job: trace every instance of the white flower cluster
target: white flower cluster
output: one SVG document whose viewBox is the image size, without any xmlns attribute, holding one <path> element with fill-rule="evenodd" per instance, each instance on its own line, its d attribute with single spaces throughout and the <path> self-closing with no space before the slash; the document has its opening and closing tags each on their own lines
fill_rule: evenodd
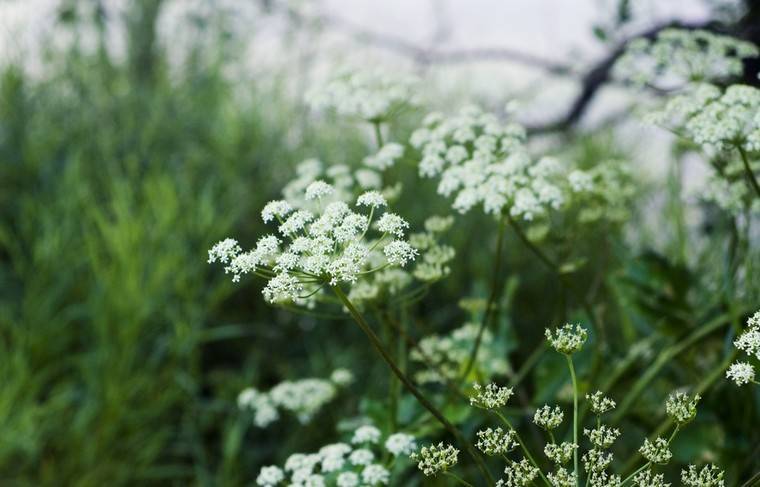
<svg viewBox="0 0 760 487">
<path fill-rule="evenodd" d="M 584 434 L 587 436 L 594 447 L 605 449 L 610 447 L 621 434 L 619 429 L 615 428 L 611 428 L 605 425 L 600 425 L 599 427 L 592 429 L 584 429 Z"/>
<path fill-rule="evenodd" d="M 633 481 L 634 485 L 638 487 L 669 487 L 670 483 L 665 482 L 663 474 L 654 474 L 649 468 L 639 473 L 634 476 Z"/>
<path fill-rule="evenodd" d="M 254 249 L 243 253 L 228 240 L 222 241 L 209 251 L 209 262 L 219 261 L 228 264 L 224 271 L 233 274 L 233 280 L 239 280 L 242 274 L 255 273 L 269 280 L 262 293 L 268 302 L 301 301 L 316 293 L 326 284 L 333 286 L 343 283 L 355 283 L 361 275 L 395 266 L 403 266 L 414 259 L 418 252 L 403 238 L 408 223 L 397 215 L 385 211 L 374 226 L 372 219 L 386 203 L 371 192 L 358 197 L 355 212 L 344 201 L 334 201 L 326 204 L 318 214 L 304 209 L 296 209 L 286 200 L 273 201 L 267 204 L 261 214 L 265 223 L 275 220 L 279 222 L 278 230 L 281 237 L 268 235 L 261 238 Z M 334 187 L 321 181 L 315 181 L 305 189 L 306 200 L 318 200 L 334 192 Z M 371 240 L 367 237 L 371 228 L 380 235 Z M 361 212 L 362 207 L 369 207 L 368 216 Z"/>
<path fill-rule="evenodd" d="M 306 94 L 306 101 L 314 110 L 333 110 L 341 116 L 356 118 L 374 123 L 387 121 L 408 107 L 420 104 L 414 90 L 416 79 L 408 76 L 390 75 L 387 70 L 353 70 L 345 69 L 340 71 L 323 85 L 315 87 Z"/>
<path fill-rule="evenodd" d="M 571 472 L 564 468 L 565 467 L 560 467 L 556 472 L 550 473 L 547 476 L 549 481 L 553 487 L 575 487 L 577 484 L 577 477 L 575 472 Z"/>
<path fill-rule="evenodd" d="M 427 476 L 432 476 L 445 471 L 457 464 L 459 451 L 451 445 L 446 445 L 440 443 L 437 445 L 432 445 L 423 447 L 417 452 L 411 454 L 410 457 L 413 461 L 418 462 L 418 468 Z"/>
<path fill-rule="evenodd" d="M 477 323 L 469 322 L 445 335 L 430 335 L 418 341 L 418 347 L 412 350 L 410 356 L 412 360 L 425 366 L 422 370 L 415 373 L 415 380 L 420 383 L 444 383 L 448 380 L 455 380 L 463 374 L 468 361 L 480 327 Z M 481 343 L 476 362 L 472 367 L 480 376 L 489 379 L 494 376 L 502 376 L 508 373 L 508 365 L 499 342 L 495 340 L 490 330 L 485 329 L 481 337 Z"/>
<path fill-rule="evenodd" d="M 564 413 L 560 407 L 556 406 L 553 408 L 548 405 L 545 405 L 535 411 L 533 419 L 534 423 L 545 430 L 549 431 L 554 429 L 561 425 L 564 417 Z"/>
<path fill-rule="evenodd" d="M 639 451 L 643 457 L 652 463 L 659 464 L 667 464 L 672 457 L 672 453 L 669 449 L 669 443 L 665 438 L 657 437 L 653 443 L 647 438 Z"/>
<path fill-rule="evenodd" d="M 486 409 L 497 409 L 505 406 L 510 398 L 513 394 L 513 389 L 508 387 L 501 387 L 493 383 L 490 383 L 484 387 L 479 384 L 475 383 L 473 387 L 475 395 L 470 398 L 470 405 Z"/>
<path fill-rule="evenodd" d="M 494 429 L 488 428 L 477 432 L 477 439 L 476 447 L 484 453 L 488 455 L 503 455 L 511 451 L 517 446 L 516 433 L 511 430 L 506 432 L 500 427 Z"/>
<path fill-rule="evenodd" d="M 366 441 L 357 442 L 363 444 L 361 448 L 354 448 L 346 443 L 335 443 L 324 446 L 316 453 L 305 454 L 301 453 L 292 454 L 287 459 L 283 468 L 276 466 L 266 466 L 261 469 L 256 481 L 257 485 L 269 487 L 284 484 L 294 487 L 319 487 L 329 485 L 340 487 L 349 487 L 390 485 L 391 472 L 385 465 L 375 462 L 375 458 L 382 455 L 381 451 L 374 452 L 369 448 L 374 448 L 381 442 L 380 433 L 374 426 L 365 425 L 359 427 L 354 433 L 354 439 L 359 438 Z M 404 433 L 394 433 L 385 440 L 385 449 L 394 458 L 405 456 L 416 448 L 414 437 Z"/>
<path fill-rule="evenodd" d="M 616 402 L 608 397 L 605 397 L 602 391 L 597 391 L 594 393 L 586 395 L 586 399 L 590 402 L 590 407 L 593 412 L 598 416 L 603 414 L 615 408 L 616 406 Z"/>
<path fill-rule="evenodd" d="M 736 348 L 757 359 L 760 360 L 760 311 L 758 311 L 746 321 L 747 329 L 733 342 Z M 757 383 L 755 379 L 755 370 L 753 365 L 748 362 L 743 362 L 739 361 L 732 364 L 726 372 L 727 377 L 735 382 L 738 387 L 749 383 Z"/>
<path fill-rule="evenodd" d="M 629 43 L 624 54 L 617 62 L 614 68 L 615 77 L 629 80 L 638 85 L 654 85 L 662 89 L 671 89 L 688 82 L 723 79 L 741 74 L 743 69 L 742 59 L 758 56 L 758 49 L 754 44 L 742 41 L 732 37 L 714 34 L 704 30 L 667 29 L 660 32 L 654 40 L 638 38 Z"/>
<path fill-rule="evenodd" d="M 545 445 L 544 450 L 545 455 L 554 463 L 560 465 L 565 464 L 571 460 L 575 451 L 579 447 L 575 443 L 565 442 L 558 444 L 552 442 Z"/>
<path fill-rule="evenodd" d="M 666 402 L 666 412 L 677 424 L 685 424 L 692 420 L 696 415 L 696 407 L 698 402 L 701 398 L 699 394 L 698 394 L 691 398 L 686 394 L 682 392 L 677 392 L 669 396 Z"/>
<path fill-rule="evenodd" d="M 723 479 L 724 475 L 723 471 L 714 465 L 710 464 L 704 466 L 701 470 L 691 464 L 687 470 L 682 470 L 681 475 L 682 484 L 687 487 L 724 487 L 725 484 Z"/>
<path fill-rule="evenodd" d="M 575 192 L 582 193 L 591 189 L 592 178 L 576 171 L 572 179 L 567 176 L 573 171 L 553 157 L 544 157 L 536 161 L 529 155 L 525 142 L 525 129 L 516 123 L 502 123 L 494 114 L 486 113 L 476 107 L 467 107 L 458 114 L 448 118 L 436 113 L 426 116 L 422 127 L 413 133 L 410 143 L 423 154 L 419 166 L 420 175 L 427 177 L 439 176 L 438 193 L 446 197 L 455 196 L 452 206 L 457 212 L 464 213 L 482 203 L 485 213 L 498 215 L 508 211 L 511 216 L 528 220 L 563 207 Z"/>
<path fill-rule="evenodd" d="M 574 353 L 580 351 L 588 336 L 587 330 L 579 324 L 566 324 L 553 331 L 547 328 L 545 331 L 545 335 L 551 346 L 557 351 L 564 354 L 569 355 Z"/>
<path fill-rule="evenodd" d="M 278 384 L 268 392 L 261 392 L 253 388 L 247 388 L 240 392 L 237 399 L 238 406 L 241 410 L 253 412 L 253 425 L 263 428 L 278 420 L 280 416 L 280 410 L 294 414 L 301 423 L 308 423 L 321 408 L 335 397 L 340 387 L 344 386 L 351 382 L 350 372 L 345 369 L 337 369 L 332 375 L 330 380 L 310 378 L 293 381 L 285 381 Z"/>
<path fill-rule="evenodd" d="M 539 474 L 539 469 L 535 467 L 524 458 L 518 462 L 516 461 L 510 461 L 508 466 L 504 469 L 505 478 L 501 479 L 497 482 L 496 487 L 524 487 L 531 484 Z"/>
<path fill-rule="evenodd" d="M 377 170 L 381 172 L 386 170 L 395 165 L 395 162 L 403 156 L 405 147 L 397 143 L 385 143 L 376 154 L 364 158 L 363 164 L 368 167 Z"/>
</svg>

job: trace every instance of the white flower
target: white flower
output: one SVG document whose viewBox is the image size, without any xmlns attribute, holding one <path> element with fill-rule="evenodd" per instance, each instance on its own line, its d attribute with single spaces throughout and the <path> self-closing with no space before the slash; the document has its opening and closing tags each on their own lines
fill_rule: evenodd
<svg viewBox="0 0 760 487">
<path fill-rule="evenodd" d="M 413 436 L 405 433 L 394 433 L 387 438 L 385 442 L 385 447 L 393 456 L 408 455 L 415 451 L 417 447 L 415 440 Z"/>
<path fill-rule="evenodd" d="M 552 347 L 559 352 L 568 355 L 576 352 L 580 350 L 585 342 L 588 335 L 586 329 L 577 324 L 576 325 L 566 324 L 553 332 L 549 329 L 545 329 L 545 334 Z"/>
<path fill-rule="evenodd" d="M 669 449 L 669 442 L 663 438 L 659 437 L 654 442 L 650 442 L 649 439 L 645 439 L 643 446 L 639 450 L 642 456 L 652 463 L 661 464 L 666 464 L 671 459 L 672 455 Z"/>
<path fill-rule="evenodd" d="M 399 216 L 393 213 L 384 213 L 377 223 L 377 227 L 380 232 L 391 234 L 399 238 L 403 237 L 404 232 L 409 226 L 408 222 Z"/>
<path fill-rule="evenodd" d="M 515 448 L 518 444 L 516 440 L 516 433 L 513 431 L 504 432 L 500 427 L 495 429 L 489 428 L 477 432 L 478 439 L 476 445 L 477 448 L 487 455 L 503 455 Z"/>
<path fill-rule="evenodd" d="M 620 435 L 620 430 L 616 428 L 611 428 L 605 425 L 601 425 L 597 428 L 593 429 L 584 429 L 584 433 L 595 447 L 600 448 L 609 448 Z"/>
<path fill-rule="evenodd" d="M 572 458 L 574 453 L 577 449 L 578 445 L 568 442 L 564 442 L 560 444 L 550 443 L 546 443 L 544 450 L 545 455 L 553 462 L 559 465 L 566 463 Z"/>
<path fill-rule="evenodd" d="M 575 487 L 577 482 L 576 473 L 570 472 L 564 468 L 560 467 L 556 472 L 547 474 L 547 478 L 553 487 Z"/>
<path fill-rule="evenodd" d="M 548 431 L 557 428 L 562 423 L 564 416 L 562 409 L 558 406 L 552 408 L 548 405 L 544 405 L 535 412 L 533 420 L 536 425 Z"/>
<path fill-rule="evenodd" d="M 726 377 L 734 381 L 738 387 L 751 382 L 754 382 L 755 378 L 755 371 L 752 365 L 746 362 L 736 362 L 730 366 L 726 373 Z"/>
<path fill-rule="evenodd" d="M 259 486 L 268 487 L 272 487 L 283 481 L 285 477 L 283 471 L 279 467 L 275 466 L 264 466 L 260 471 L 259 475 L 257 476 L 256 483 Z"/>
<path fill-rule="evenodd" d="M 321 199 L 321 198 L 334 192 L 335 189 L 330 185 L 323 181 L 319 180 L 313 182 L 306 188 L 305 195 L 306 200 Z"/>
<path fill-rule="evenodd" d="M 450 445 L 446 445 L 440 443 L 437 445 L 432 445 L 424 447 L 418 452 L 410 454 L 410 458 L 418 463 L 418 468 L 427 476 L 435 475 L 440 472 L 445 471 L 452 467 L 457 463 L 459 450 Z"/>
<path fill-rule="evenodd" d="M 677 393 L 670 395 L 666 402 L 666 412 L 675 422 L 682 424 L 689 422 L 696 416 L 696 406 L 701 397 L 698 394 L 691 398 L 683 392 L 677 392 Z"/>
<path fill-rule="evenodd" d="M 760 328 L 755 328 L 753 327 L 743 332 L 734 342 L 736 348 L 743 351 L 749 355 L 754 355 L 760 360 Z"/>
<path fill-rule="evenodd" d="M 591 404 L 591 409 L 595 414 L 600 415 L 605 413 L 617 407 L 615 401 L 611 399 L 604 396 L 603 392 L 598 391 L 592 394 L 586 394 L 586 398 Z"/>
<path fill-rule="evenodd" d="M 362 479 L 364 483 L 371 486 L 380 484 L 387 485 L 389 481 L 390 475 L 389 471 L 381 465 L 377 464 L 372 464 L 366 466 L 362 471 Z"/>
<path fill-rule="evenodd" d="M 633 483 L 638 487 L 669 487 L 671 484 L 664 482 L 664 474 L 655 474 L 649 469 L 648 469 L 641 472 L 634 476 Z"/>
<path fill-rule="evenodd" d="M 418 252 L 408 242 L 400 240 L 395 240 L 390 242 L 383 247 L 383 252 L 385 255 L 389 264 L 395 265 L 404 266 L 410 261 L 414 260 Z"/>
<path fill-rule="evenodd" d="M 243 251 L 238 244 L 237 240 L 230 238 L 221 241 L 214 245 L 208 252 L 208 263 L 220 262 L 225 264 L 229 262 L 240 253 Z"/>
<path fill-rule="evenodd" d="M 386 143 L 375 155 L 366 157 L 363 161 L 364 165 L 377 170 L 383 171 L 393 166 L 396 160 L 403 156 L 404 151 L 404 147 L 397 143 Z"/>
<path fill-rule="evenodd" d="M 346 386 L 350 384 L 354 381 L 354 377 L 352 372 L 344 368 L 335 369 L 330 376 L 330 380 L 337 385 L 342 386 Z"/>
<path fill-rule="evenodd" d="M 688 470 L 682 470 L 681 475 L 681 479 L 684 486 L 689 487 L 724 487 L 724 472 L 714 465 L 709 464 L 698 470 L 696 466 L 692 465 L 689 466 Z"/>
<path fill-rule="evenodd" d="M 601 472 L 608 468 L 613 459 L 613 453 L 607 453 L 603 450 L 596 448 L 592 448 L 585 453 L 582 457 L 584 468 L 587 472 Z"/>
<path fill-rule="evenodd" d="M 358 474 L 348 471 L 347 472 L 343 472 L 338 475 L 336 482 L 337 487 L 358 487 L 360 482 Z"/>
<path fill-rule="evenodd" d="M 498 481 L 496 485 L 498 487 L 524 487 L 531 484 L 538 475 L 539 473 L 539 469 L 530 464 L 526 459 L 523 459 L 518 462 L 513 461 L 504 469 L 505 478 Z"/>
<path fill-rule="evenodd" d="M 357 200 L 357 206 L 368 206 L 374 208 L 383 206 L 387 206 L 387 202 L 380 192 L 376 191 L 368 191 L 359 196 Z"/>
<path fill-rule="evenodd" d="M 365 449 L 357 449 L 352 452 L 349 456 L 349 460 L 351 464 L 356 465 L 367 465 L 371 463 L 374 459 L 374 455 L 371 450 Z"/>
<path fill-rule="evenodd" d="M 281 200 L 271 201 L 267 203 L 261 213 L 262 219 L 266 224 L 276 218 L 283 218 L 293 210 L 292 206 L 287 201 Z"/>
<path fill-rule="evenodd" d="M 353 444 L 372 443 L 378 443 L 380 439 L 381 434 L 378 428 L 371 425 L 363 425 L 356 429 L 354 433 L 353 437 L 351 441 Z"/>
<path fill-rule="evenodd" d="M 513 394 L 513 388 L 501 387 L 493 383 L 488 384 L 484 387 L 477 383 L 472 386 L 476 395 L 470 398 L 470 405 L 488 409 L 497 409 L 506 405 L 509 399 Z"/>
<path fill-rule="evenodd" d="M 297 299 L 304 291 L 304 287 L 296 277 L 285 273 L 281 273 L 276 275 L 268 281 L 262 292 L 265 300 L 271 303 L 292 301 Z"/>
</svg>

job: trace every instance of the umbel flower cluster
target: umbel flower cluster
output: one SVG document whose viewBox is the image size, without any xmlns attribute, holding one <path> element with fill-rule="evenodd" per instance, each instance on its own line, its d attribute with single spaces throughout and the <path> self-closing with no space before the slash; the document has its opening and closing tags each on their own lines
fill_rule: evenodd
<svg viewBox="0 0 760 487">
<path fill-rule="evenodd" d="M 686 83 L 710 80 L 721 80 L 741 74 L 743 68 L 741 59 L 758 56 L 758 48 L 754 44 L 742 41 L 732 37 L 719 35 L 703 30 L 664 29 L 654 39 L 638 38 L 629 43 L 625 53 L 617 62 L 614 69 L 616 76 L 639 85 L 654 85 L 661 89 L 668 89 L 681 86 Z"/>
<path fill-rule="evenodd" d="M 314 295 L 325 285 L 335 286 L 341 283 L 355 284 L 363 275 L 394 267 L 402 267 L 414 260 L 418 253 L 404 237 L 409 225 L 402 217 L 384 210 L 387 205 L 385 198 L 377 191 L 365 192 L 357 198 L 353 209 L 343 201 L 326 202 L 327 197 L 334 192 L 334 187 L 323 181 L 315 181 L 304 190 L 305 200 L 325 201 L 320 212 L 296 208 L 286 200 L 272 201 L 265 206 L 261 214 L 264 223 L 276 222 L 278 233 L 261 237 L 254 248 L 244 252 L 235 240 L 227 239 L 215 245 L 209 252 L 209 262 L 220 262 L 226 265 L 225 271 L 233 275 L 233 281 L 239 280 L 242 275 L 252 273 L 269 280 L 262 293 L 268 302 L 301 301 Z"/>
<path fill-rule="evenodd" d="M 755 360 L 760 360 L 760 311 L 758 311 L 746 321 L 747 328 L 734 342 L 734 346 L 749 356 L 750 360 L 754 357 Z M 755 369 L 753 365 L 747 361 L 737 361 L 730 366 L 726 373 L 727 377 L 735 382 L 738 387 L 750 383 L 760 385 L 756 380 Z"/>
<path fill-rule="evenodd" d="M 353 432 L 350 442 L 330 444 L 320 448 L 318 452 L 309 454 L 297 453 L 289 456 L 282 467 L 273 465 L 262 467 L 256 480 L 256 485 L 266 487 L 284 486 L 299 487 L 320 487 L 331 485 L 338 487 L 350 487 L 390 485 L 392 474 L 391 465 L 399 458 L 403 459 L 417 448 L 414 437 L 408 434 L 399 432 L 390 435 L 383 440 L 380 430 L 372 425 L 362 425 Z"/>
<path fill-rule="evenodd" d="M 517 123 L 500 121 L 497 116 L 470 105 L 451 117 L 436 113 L 429 114 L 423 122 L 423 126 L 412 134 L 411 143 L 420 153 L 419 172 L 424 177 L 439 177 L 438 194 L 453 198 L 452 208 L 461 214 L 480 204 L 486 214 L 505 215 L 529 221 L 570 206 L 574 202 L 603 200 L 615 206 L 629 191 L 608 192 L 603 189 L 620 183 L 616 170 L 606 164 L 588 171 L 573 167 L 554 157 L 544 156 L 536 160 L 530 154 L 525 142 L 525 129 Z M 601 217 L 600 212 L 585 214 L 588 220 Z"/>
<path fill-rule="evenodd" d="M 389 120 L 407 108 L 419 104 L 419 101 L 414 88 L 418 81 L 414 77 L 393 75 L 383 70 L 340 70 L 337 75 L 331 78 L 328 82 L 309 91 L 306 96 L 306 102 L 316 110 L 333 110 L 342 116 L 360 119 L 372 123 L 379 123 Z"/>
<path fill-rule="evenodd" d="M 444 383 L 461 377 L 465 370 L 479 331 L 478 323 L 469 322 L 445 335 L 434 334 L 425 337 L 418 342 L 418 346 L 410 352 L 410 359 L 422 366 L 414 375 L 415 380 L 422 384 Z M 506 375 L 508 371 L 508 366 L 503 349 L 498 344 L 490 330 L 485 329 L 481 337 L 481 342 L 475 367 L 478 374 L 487 378 Z"/>
<path fill-rule="evenodd" d="M 572 355 L 580 351 L 588 337 L 587 330 L 579 325 L 566 325 L 555 330 L 547 330 L 546 336 L 551 347 L 567 358 L 574 390 L 573 423 L 570 429 L 571 441 L 557 441 L 565 419 L 565 413 L 559 405 L 545 405 L 535 410 L 532 422 L 545 432 L 547 442 L 543 450 L 544 457 L 554 467 L 547 472 L 542 469 L 541 457 L 529 449 L 508 417 L 505 409 L 513 394 L 513 389 L 492 383 L 485 386 L 476 384 L 470 401 L 471 405 L 494 415 L 502 423 L 498 428 L 488 427 L 477 432 L 477 448 L 486 455 L 502 457 L 506 462 L 503 477 L 495 484 L 500 487 L 524 487 L 530 485 L 545 485 L 553 487 L 575 487 L 582 484 L 592 487 L 618 487 L 631 484 L 638 487 L 668 486 L 662 473 L 656 473 L 656 466 L 668 464 L 673 455 L 669 446 L 679 431 L 696 416 L 699 395 L 691 396 L 683 392 L 674 392 L 666 401 L 665 412 L 675 425 L 673 432 L 666 438 L 645 439 L 639 451 L 645 461 L 635 472 L 625 479 L 610 471 L 613 461 L 612 447 L 621 434 L 620 430 L 603 423 L 603 416 L 616 408 L 616 402 L 599 391 L 585 395 L 589 410 L 596 416 L 593 426 L 581 429 L 586 441 L 579 439 L 578 391 L 572 359 Z M 452 470 L 457 460 L 457 450 L 451 445 L 439 444 L 423 448 L 413 456 L 425 475 L 447 474 L 457 479 Z M 723 472 L 713 465 L 707 465 L 699 469 L 693 465 L 681 472 L 681 481 L 685 486 L 723 487 Z"/>
<path fill-rule="evenodd" d="M 294 414 L 301 423 L 308 423 L 323 407 L 334 399 L 341 388 L 350 384 L 353 380 L 353 374 L 346 369 L 336 369 L 331 375 L 329 380 L 310 378 L 281 382 L 267 392 L 262 392 L 250 387 L 245 389 L 239 393 L 237 402 L 240 410 L 253 415 L 253 425 L 263 428 L 278 420 L 282 411 Z"/>
</svg>

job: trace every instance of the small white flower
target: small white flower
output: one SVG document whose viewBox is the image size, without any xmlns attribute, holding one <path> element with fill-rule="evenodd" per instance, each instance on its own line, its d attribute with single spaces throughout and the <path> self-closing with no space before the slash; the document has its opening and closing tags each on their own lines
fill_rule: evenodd
<svg viewBox="0 0 760 487">
<path fill-rule="evenodd" d="M 357 206 L 367 206 L 375 208 L 384 206 L 388 205 L 385 199 L 380 192 L 376 191 L 368 191 L 359 196 L 357 200 Z"/>
<path fill-rule="evenodd" d="M 696 466 L 692 465 L 689 466 L 688 470 L 682 470 L 681 475 L 681 479 L 684 486 L 689 487 L 724 487 L 724 472 L 714 465 L 709 464 L 698 470 Z"/>
<path fill-rule="evenodd" d="M 367 465 L 371 463 L 374 459 L 374 455 L 371 450 L 365 449 L 357 449 L 352 452 L 349 456 L 349 462 L 354 465 Z"/>
<path fill-rule="evenodd" d="M 552 408 L 548 405 L 544 405 L 535 412 L 533 420 L 536 425 L 548 431 L 555 429 L 562 423 L 564 416 L 562 409 L 558 406 Z"/>
<path fill-rule="evenodd" d="M 496 485 L 498 487 L 524 487 L 531 484 L 539 474 L 539 469 L 530 464 L 526 459 L 523 459 L 518 462 L 512 461 L 504 470 L 505 478 L 498 481 Z"/>
<path fill-rule="evenodd" d="M 415 451 L 417 447 L 415 440 L 413 436 L 405 433 L 394 433 L 388 437 L 385 443 L 385 447 L 393 456 L 408 455 Z"/>
<path fill-rule="evenodd" d="M 488 409 L 497 409 L 506 405 L 509 399 L 513 394 L 513 388 L 501 387 L 493 383 L 488 384 L 484 387 L 476 383 L 473 387 L 475 394 L 470 400 L 470 405 Z"/>
<path fill-rule="evenodd" d="M 666 402 L 666 412 L 675 422 L 682 424 L 689 422 L 696 416 L 696 406 L 701 397 L 698 394 L 691 398 L 683 392 L 677 392 L 677 393 L 670 395 Z"/>
<path fill-rule="evenodd" d="M 418 253 L 408 242 L 400 240 L 394 240 L 384 246 L 383 251 L 389 264 L 394 265 L 405 266 L 410 261 L 414 260 Z"/>
<path fill-rule="evenodd" d="M 450 445 L 446 445 L 440 443 L 437 445 L 433 445 L 422 447 L 420 451 L 409 455 L 412 460 L 418 462 L 418 468 L 422 471 L 424 475 L 429 476 L 435 475 L 440 472 L 444 472 L 457 464 L 459 450 Z"/>
<path fill-rule="evenodd" d="M 665 483 L 663 474 L 655 474 L 649 469 L 647 469 L 634 476 L 633 483 L 638 487 L 669 487 L 671 483 Z"/>
<path fill-rule="evenodd" d="M 560 467 L 556 472 L 547 474 L 547 478 L 553 487 L 575 487 L 577 483 L 576 473 L 570 472 L 564 468 Z"/>
<path fill-rule="evenodd" d="M 730 366 L 726 373 L 726 377 L 734 381 L 738 387 L 755 381 L 755 371 L 753 366 L 746 362 L 736 362 Z"/>
<path fill-rule="evenodd" d="M 603 392 L 598 391 L 592 394 L 586 394 L 586 398 L 591 404 L 591 409 L 596 415 L 601 415 L 617 407 L 615 401 L 611 399 L 604 396 Z"/>
<path fill-rule="evenodd" d="M 669 449 L 668 441 L 660 437 L 651 442 L 647 438 L 639 451 L 645 459 L 653 463 L 660 464 L 664 464 L 668 463 L 672 456 L 672 454 Z"/>
<path fill-rule="evenodd" d="M 384 213 L 377 223 L 377 227 L 380 232 L 391 234 L 399 238 L 403 237 L 404 232 L 409 226 L 408 222 L 399 216 L 393 213 Z"/>
<path fill-rule="evenodd" d="M 586 329 L 577 324 L 576 325 L 566 324 L 553 332 L 549 329 L 545 329 L 545 334 L 552 347 L 559 352 L 568 355 L 572 354 L 580 350 L 587 339 L 588 335 Z"/>
<path fill-rule="evenodd" d="M 208 252 L 208 263 L 219 262 L 225 264 L 229 263 L 232 259 L 242 252 L 241 248 L 238 244 L 237 240 L 230 238 L 221 241 L 214 245 Z"/>
<path fill-rule="evenodd" d="M 389 481 L 390 475 L 389 471 L 381 465 L 377 464 L 372 464 L 366 466 L 362 471 L 362 479 L 364 483 L 371 486 L 380 484 L 383 485 L 387 485 Z"/>
<path fill-rule="evenodd" d="M 256 483 L 258 486 L 267 487 L 272 487 L 283 481 L 285 477 L 283 471 L 279 467 L 275 466 L 264 466 L 260 471 L 259 475 L 257 476 Z"/>
<path fill-rule="evenodd" d="M 376 444 L 380 439 L 381 434 L 379 429 L 374 426 L 370 425 L 363 425 L 356 429 L 354 433 L 353 437 L 351 441 L 354 444 L 371 443 Z"/>
<path fill-rule="evenodd" d="M 487 455 L 502 455 L 507 453 L 517 446 L 516 433 L 513 431 L 504 432 L 500 427 L 495 429 L 489 428 L 477 432 L 478 439 L 476 445 L 477 448 Z"/>
<path fill-rule="evenodd" d="M 569 462 L 573 456 L 574 452 L 578 449 L 578 445 L 568 442 L 564 442 L 560 444 L 550 443 L 546 443 L 544 450 L 545 455 L 553 462 L 559 465 Z"/>
<path fill-rule="evenodd" d="M 293 210 L 292 206 L 287 201 L 281 200 L 271 201 L 265 205 L 261 213 L 262 219 L 266 224 L 276 218 L 283 218 Z"/>
<path fill-rule="evenodd" d="M 597 428 L 593 429 L 584 429 L 584 433 L 595 447 L 600 448 L 609 448 L 620 435 L 620 430 L 616 428 L 611 428 L 605 425 L 601 425 Z"/>
<path fill-rule="evenodd" d="M 334 188 L 329 184 L 321 180 L 318 180 L 313 182 L 306 188 L 305 195 L 306 200 L 320 199 L 334 192 Z"/>
<path fill-rule="evenodd" d="M 347 471 L 342 473 L 338 475 L 336 482 L 337 487 L 358 487 L 360 482 L 359 475 L 353 472 Z"/>
</svg>

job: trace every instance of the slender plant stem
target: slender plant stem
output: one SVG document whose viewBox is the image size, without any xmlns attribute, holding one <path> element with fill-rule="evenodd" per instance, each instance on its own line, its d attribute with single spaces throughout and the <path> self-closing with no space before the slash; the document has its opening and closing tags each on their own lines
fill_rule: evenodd
<svg viewBox="0 0 760 487">
<path fill-rule="evenodd" d="M 743 164 L 746 175 L 757 195 L 760 197 L 760 184 L 754 174 L 750 165 L 748 157 L 744 148 L 739 144 L 735 147 L 737 147 L 742 159 Z"/>
<path fill-rule="evenodd" d="M 631 480 L 639 473 L 650 466 L 652 464 L 650 463 L 646 463 L 640 467 L 635 471 L 628 476 L 627 478 L 622 481 L 620 485 L 621 487 L 625 485 Z"/>
<path fill-rule="evenodd" d="M 578 454 L 578 388 L 574 365 L 572 359 L 571 355 L 565 355 L 568 365 L 571 377 L 573 388 L 573 441 L 576 446 L 573 451 L 573 456 L 575 479 L 576 487 L 579 483 Z"/>
<path fill-rule="evenodd" d="M 742 487 L 754 487 L 760 484 L 760 471 L 757 473 L 741 486 Z"/>
<path fill-rule="evenodd" d="M 476 338 L 470 353 L 463 373 L 460 382 L 464 382 L 469 374 L 477 359 L 477 355 L 482 341 L 482 337 L 491 319 L 493 307 L 496 307 L 496 299 L 501 293 L 499 283 L 503 282 L 501 274 L 502 258 L 505 229 L 505 223 L 503 215 L 499 221 L 496 248 L 493 271 L 490 294 L 483 315 Z"/>
<path fill-rule="evenodd" d="M 372 124 L 374 128 L 374 132 L 377 145 L 378 145 L 378 149 L 382 148 L 384 144 L 380 122 L 373 122 Z"/>
<path fill-rule="evenodd" d="M 453 473 L 449 471 L 445 471 L 444 474 L 455 479 L 459 483 L 468 487 L 474 487 L 474 486 L 460 477 Z"/>
<path fill-rule="evenodd" d="M 365 333 L 376 350 L 398 378 L 414 396 L 420 404 L 430 412 L 444 427 L 448 432 L 454 436 L 472 458 L 486 480 L 488 485 L 493 485 L 494 481 L 483 460 L 474 450 L 470 442 L 466 440 L 456 427 L 448 421 L 442 413 L 430 402 L 397 365 L 378 337 L 360 313 L 342 290 L 337 286 L 333 286 L 333 291 L 347 309 L 361 329 Z"/>
<path fill-rule="evenodd" d="M 515 437 L 519 444 L 525 455 L 533 466 L 538 469 L 539 473 L 545 484 L 551 486 L 551 484 L 548 480 L 543 473 L 532 455 L 524 443 L 516 429 L 512 425 L 510 421 L 503 415 L 499 411 L 493 410 L 492 411 L 509 429 L 515 433 Z"/>
</svg>

